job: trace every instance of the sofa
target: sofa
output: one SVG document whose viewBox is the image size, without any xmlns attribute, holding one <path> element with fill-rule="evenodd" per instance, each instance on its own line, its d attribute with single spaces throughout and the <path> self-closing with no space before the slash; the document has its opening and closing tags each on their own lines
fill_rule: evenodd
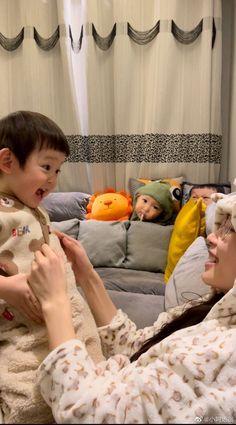
<svg viewBox="0 0 236 425">
<path fill-rule="evenodd" d="M 62 231 L 81 241 L 94 267 L 102 279 L 113 301 L 117 308 L 122 308 L 136 324 L 139 329 L 151 325 L 161 312 L 206 293 L 210 290 L 201 280 L 201 275 L 208 254 L 205 237 L 192 233 L 193 223 L 190 225 L 192 242 L 188 240 L 189 245 L 177 263 L 169 279 L 165 282 L 165 271 L 168 260 L 168 253 L 170 240 L 176 230 L 174 225 L 163 226 L 153 223 L 130 221 L 122 221 L 106 222 L 94 220 L 84 220 L 87 198 L 82 196 L 80 192 L 67 193 L 69 194 L 54 193 L 45 198 L 44 205 L 50 215 L 52 228 Z M 206 210 L 206 233 L 211 231 L 215 204 Z M 64 210 L 60 215 L 62 206 Z"/>
<path fill-rule="evenodd" d="M 164 282 L 164 271 L 166 266 L 168 246 L 173 226 L 162 226 L 152 223 L 147 223 L 131 221 L 115 221 L 107 222 L 92 220 L 85 220 L 71 219 L 63 222 L 52 222 L 52 228 L 63 231 L 81 242 L 85 249 L 93 266 L 101 277 L 112 299 L 116 306 L 121 308 L 128 313 L 138 326 L 144 326 L 148 325 L 158 306 L 158 312 L 164 309 L 164 296 L 166 286 Z M 143 298 L 145 295 L 145 303 L 149 302 L 149 314 L 144 315 L 140 314 L 140 309 L 143 304 Z M 149 315 L 152 310 L 153 315 Z"/>
<path fill-rule="evenodd" d="M 164 260 L 167 256 L 167 241 L 172 229 L 168 229 L 169 234 L 165 241 L 166 245 L 159 257 L 160 263 L 157 262 L 155 270 L 148 254 L 147 246 L 142 246 L 138 243 L 137 253 L 133 244 L 134 253 L 130 247 L 129 238 L 137 238 L 137 231 L 133 235 L 129 233 L 134 222 L 129 227 L 127 222 L 102 223 L 81 221 L 75 219 L 65 222 L 52 222 L 52 227 L 65 232 L 81 241 L 95 269 L 101 277 L 116 307 L 126 312 L 139 328 L 151 325 L 156 319 L 160 313 L 204 294 L 211 290 L 201 281 L 201 276 L 208 253 L 205 237 L 197 237 L 178 262 L 168 282 L 164 283 Z M 117 247 L 113 242 L 109 250 L 109 226 L 117 233 L 122 230 L 128 240 L 126 247 L 126 257 L 122 248 L 122 241 L 117 238 Z M 139 264 L 135 264 L 135 259 L 139 258 L 143 256 Z M 102 242 L 105 242 L 107 249 L 103 249 Z M 152 228 L 148 223 L 141 223 L 145 226 Z M 164 236 L 160 241 L 163 249 Z M 138 269 L 130 268 L 130 266 L 140 267 Z M 100 238 L 100 244 L 97 244 L 97 238 Z M 124 256 L 122 263 L 120 256 Z M 151 236 L 155 237 L 154 231 Z M 168 231 L 165 227 L 164 233 Z M 106 228 L 106 235 L 103 233 Z"/>
</svg>

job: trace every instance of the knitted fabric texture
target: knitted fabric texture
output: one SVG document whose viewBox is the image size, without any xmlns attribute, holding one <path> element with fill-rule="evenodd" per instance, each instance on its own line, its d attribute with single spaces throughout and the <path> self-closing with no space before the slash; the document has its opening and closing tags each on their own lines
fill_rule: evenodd
<svg viewBox="0 0 236 425">
<path fill-rule="evenodd" d="M 1 346 L 0 355 L 0 407 L 3 413 L 3 423 L 23 424 L 55 423 L 51 410 L 42 398 L 39 387 L 36 383 L 36 376 L 37 368 L 49 352 L 47 331 L 45 324 L 38 324 L 25 318 L 14 308 L 0 299 L 0 342 Z M 94 319 L 86 302 L 78 290 L 71 267 L 60 245 L 58 237 L 49 231 L 49 222 L 47 214 L 38 208 L 35 210 L 31 210 L 15 199 L 0 194 L 0 263 L 1 271 L 10 276 L 20 272 L 29 273 L 35 250 L 40 249 L 41 244 L 46 242 L 64 257 L 68 287 L 68 293 L 70 297 L 72 309 L 72 317 L 77 337 L 84 342 L 89 354 L 95 362 L 104 360 L 99 337 Z M 12 321 L 7 320 L 1 315 L 6 307 L 15 315 Z"/>
</svg>

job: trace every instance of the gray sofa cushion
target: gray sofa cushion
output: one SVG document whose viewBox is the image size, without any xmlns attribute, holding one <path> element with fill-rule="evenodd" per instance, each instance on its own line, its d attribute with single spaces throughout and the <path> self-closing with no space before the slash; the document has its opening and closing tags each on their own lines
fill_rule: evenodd
<svg viewBox="0 0 236 425">
<path fill-rule="evenodd" d="M 107 267 L 121 267 L 125 259 L 126 251 L 126 222 L 112 221 L 111 222 L 92 220 L 80 221 L 78 237 L 86 251 L 94 267 L 106 266 Z"/>
<path fill-rule="evenodd" d="M 173 225 L 166 226 L 162 226 L 156 223 L 139 222 L 125 221 L 121 222 L 117 221 L 109 221 L 86 220 L 80 221 L 78 237 L 85 249 L 94 267 L 116 267 L 139 270 L 144 270 L 152 272 L 164 272 L 166 266 L 168 246 L 171 234 L 173 229 Z"/>
<path fill-rule="evenodd" d="M 106 288 L 112 290 L 128 292 L 144 294 L 164 295 L 166 287 L 164 283 L 164 278 L 162 273 L 157 273 L 145 271 L 129 269 L 104 267 L 104 268 L 98 267 L 96 270 L 102 279 Z"/>
<path fill-rule="evenodd" d="M 125 262 L 124 266 L 131 269 L 151 271 L 154 272 L 164 272 L 167 262 L 167 256 L 170 237 L 173 230 L 173 225 L 164 226 L 156 223 L 143 222 L 135 221 L 131 221 L 127 233 L 127 249 Z"/>
<path fill-rule="evenodd" d="M 56 222 L 56 221 L 53 222 L 52 220 L 51 225 L 51 230 L 57 230 L 67 234 L 72 237 L 76 239 L 78 234 L 79 228 L 79 220 L 76 218 L 72 218 L 74 219 L 70 219 Z"/>
<path fill-rule="evenodd" d="M 113 290 L 107 290 L 112 300 L 116 307 L 121 309 L 128 314 L 129 318 L 133 320 L 136 324 L 138 328 L 143 328 L 147 326 L 151 326 L 155 321 L 160 313 L 164 311 L 164 296 L 160 295 L 143 294 L 124 292 Z"/>
</svg>

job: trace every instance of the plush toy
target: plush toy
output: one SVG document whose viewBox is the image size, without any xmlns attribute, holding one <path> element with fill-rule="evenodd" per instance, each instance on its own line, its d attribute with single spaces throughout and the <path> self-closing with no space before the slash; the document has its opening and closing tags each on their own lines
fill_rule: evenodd
<svg viewBox="0 0 236 425">
<path fill-rule="evenodd" d="M 128 192 L 122 191 L 117 192 L 112 188 L 108 188 L 101 192 L 97 192 L 92 195 L 89 202 L 87 206 L 87 210 L 86 219 L 91 219 L 105 221 L 111 221 L 116 220 L 120 221 L 124 220 L 128 220 L 133 210 L 132 205 L 132 198 Z"/>
</svg>

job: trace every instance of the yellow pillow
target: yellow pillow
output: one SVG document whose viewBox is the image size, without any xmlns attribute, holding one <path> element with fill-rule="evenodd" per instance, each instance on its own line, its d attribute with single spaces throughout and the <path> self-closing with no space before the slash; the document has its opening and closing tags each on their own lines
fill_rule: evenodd
<svg viewBox="0 0 236 425">
<path fill-rule="evenodd" d="M 195 239 L 199 236 L 205 236 L 205 231 L 206 227 L 205 222 L 205 214 L 206 206 L 200 197 L 196 203 L 191 197 L 188 202 L 182 207 L 176 218 L 168 249 L 167 265 L 165 270 L 164 279 L 166 284 L 170 277 L 178 261 L 187 249 Z"/>
</svg>

